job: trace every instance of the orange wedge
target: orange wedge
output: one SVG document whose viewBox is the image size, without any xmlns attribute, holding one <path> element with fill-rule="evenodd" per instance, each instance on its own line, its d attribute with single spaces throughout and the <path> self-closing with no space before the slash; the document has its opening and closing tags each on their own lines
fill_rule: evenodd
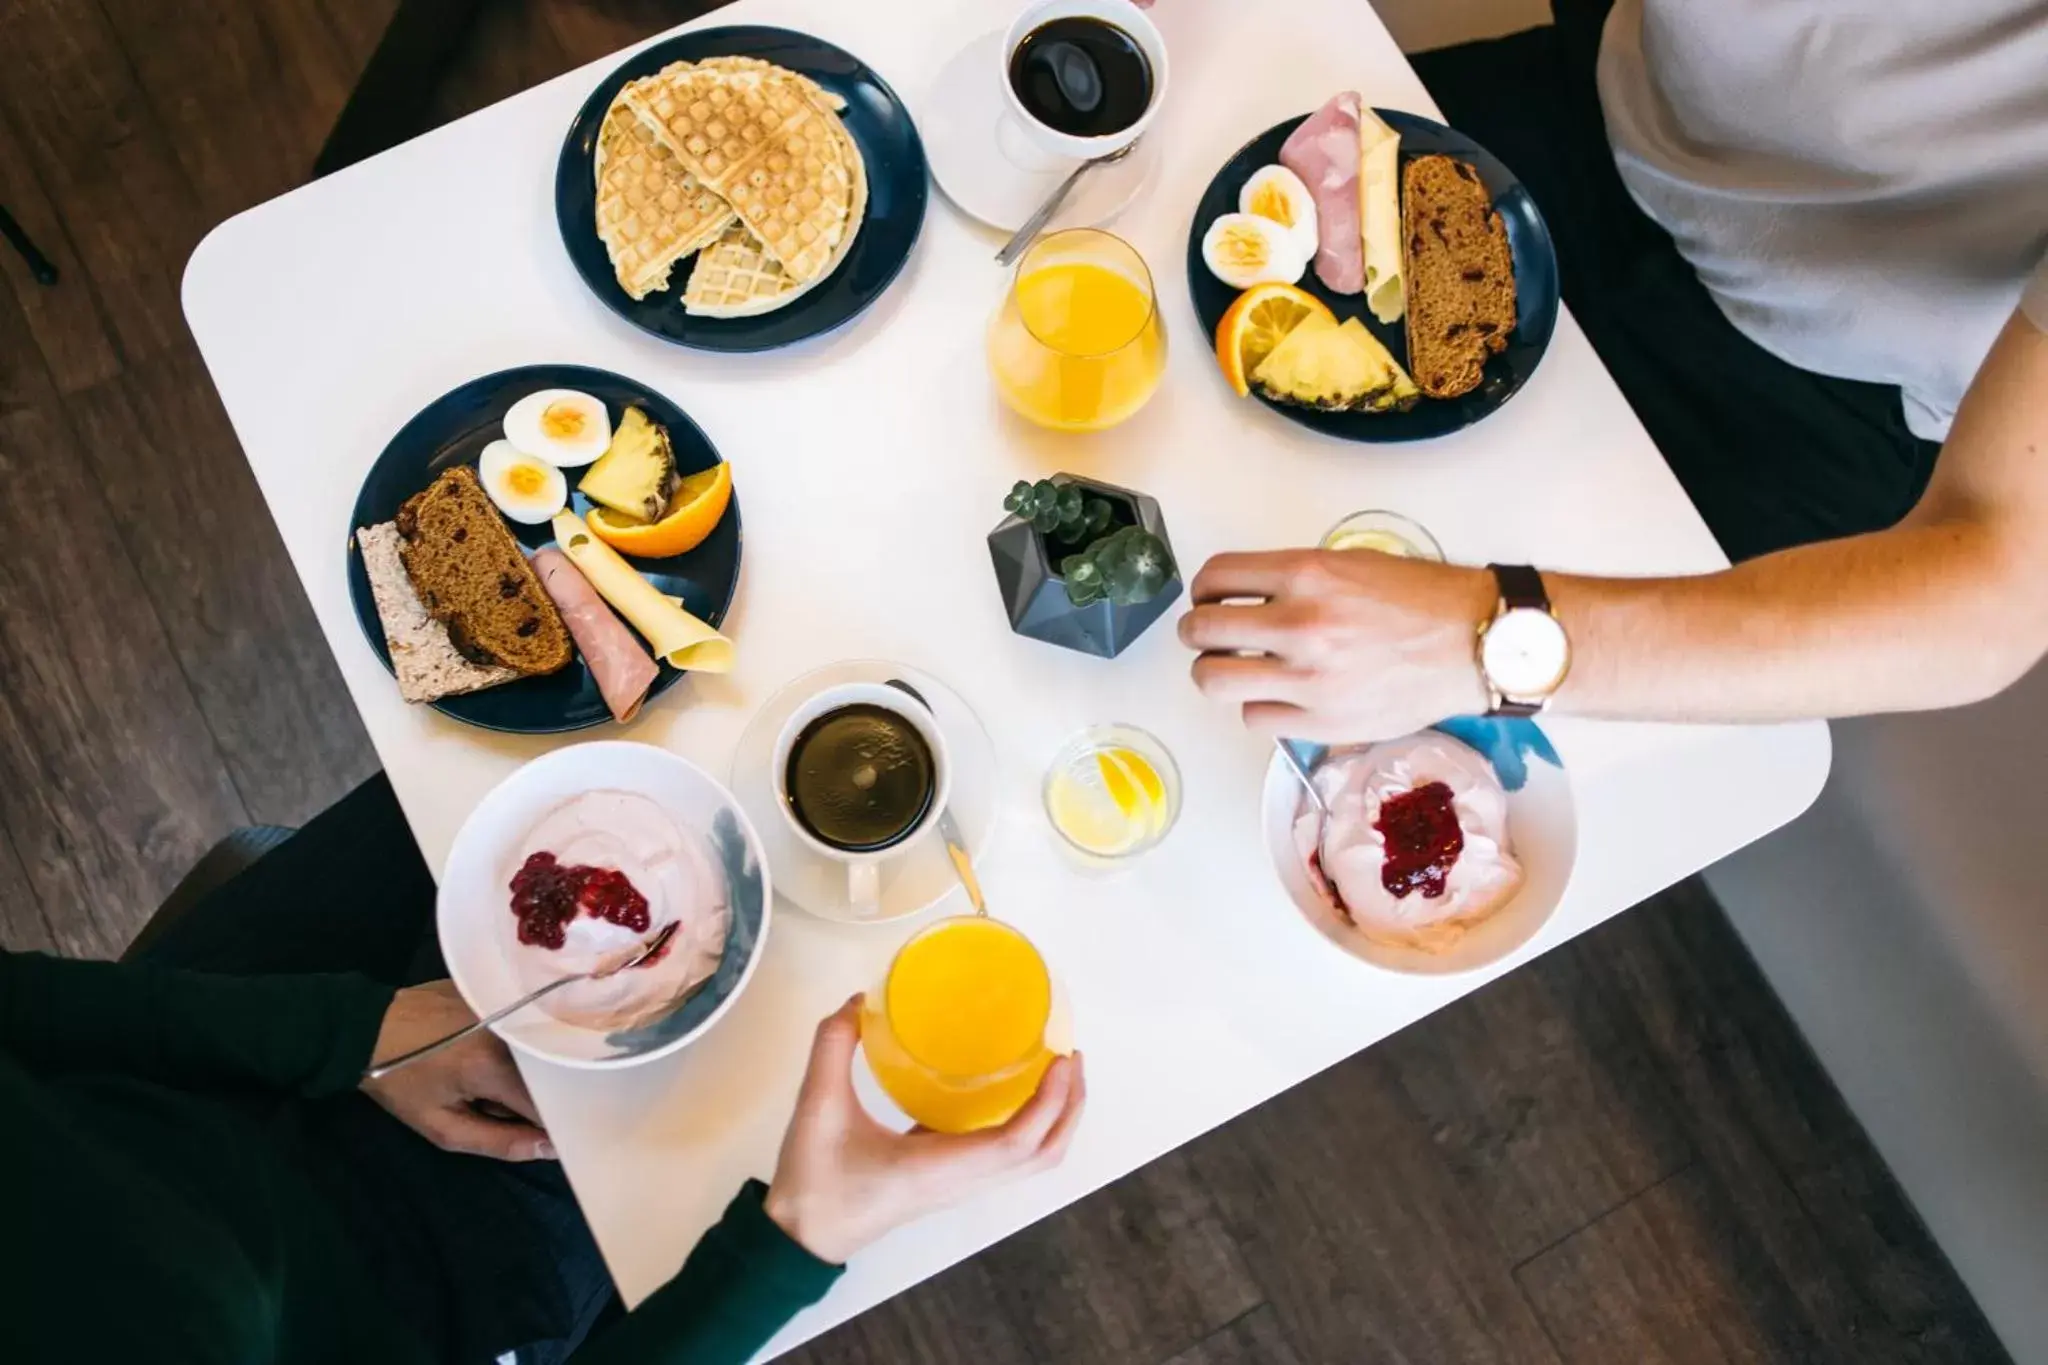
<svg viewBox="0 0 2048 1365">
<path fill-rule="evenodd" d="M 682 554 L 701 544 L 717 526 L 727 509 L 733 488 L 729 463 L 721 462 L 711 469 L 683 478 L 671 500 L 669 512 L 659 521 L 649 522 L 633 519 L 607 507 L 592 505 L 587 514 L 587 523 L 594 535 L 622 553 L 647 558 L 664 558 Z"/>
<path fill-rule="evenodd" d="M 1334 315 L 1321 300 L 1290 283 L 1266 283 L 1247 290 L 1228 308 L 1218 325 L 1215 341 L 1219 365 L 1235 393 L 1242 398 L 1250 394 L 1249 376 L 1291 330 L 1309 316 L 1319 315 L 1334 322 Z"/>
</svg>

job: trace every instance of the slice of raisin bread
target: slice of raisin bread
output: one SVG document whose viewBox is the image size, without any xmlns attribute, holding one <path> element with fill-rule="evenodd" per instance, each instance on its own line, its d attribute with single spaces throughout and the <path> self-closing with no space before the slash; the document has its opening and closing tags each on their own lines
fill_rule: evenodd
<svg viewBox="0 0 2048 1365">
<path fill-rule="evenodd" d="M 1423 393 L 1436 398 L 1456 398 L 1479 386 L 1487 358 L 1503 349 L 1516 323 L 1516 287 L 1506 229 L 1475 169 L 1468 164 L 1443 155 L 1424 155 L 1407 162 L 1402 174 L 1403 209 L 1408 305 L 1407 333 L 1410 371 Z"/>
</svg>

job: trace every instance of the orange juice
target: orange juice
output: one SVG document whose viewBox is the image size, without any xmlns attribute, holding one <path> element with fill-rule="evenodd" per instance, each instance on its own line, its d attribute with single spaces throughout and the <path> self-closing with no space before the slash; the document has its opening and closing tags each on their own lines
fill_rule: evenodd
<svg viewBox="0 0 2048 1365">
<path fill-rule="evenodd" d="M 1032 1095 L 1054 1055 L 1045 1040 L 1053 999 L 1051 976 L 1035 947 L 1016 930 L 983 916 L 941 920 L 914 937 L 897 953 L 881 991 L 869 994 L 862 1021 L 862 1046 L 879 1084 L 908 1115 L 924 1126 L 941 1132 L 964 1133 L 1006 1122 Z"/>
<path fill-rule="evenodd" d="M 1041 425 L 1065 430 L 1098 430 L 1131 417 L 1151 396 L 1165 368 L 1165 342 L 1147 270 L 1135 251 L 1110 234 L 1087 230 L 1055 233 L 1034 245 L 1024 258 L 1004 307 L 991 325 L 988 340 L 989 364 L 999 392 L 1013 409 Z"/>
</svg>

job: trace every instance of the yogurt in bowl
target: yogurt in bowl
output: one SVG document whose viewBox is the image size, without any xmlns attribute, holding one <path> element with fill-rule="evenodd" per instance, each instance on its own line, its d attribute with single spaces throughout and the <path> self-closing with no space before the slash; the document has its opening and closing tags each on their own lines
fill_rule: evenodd
<svg viewBox="0 0 2048 1365">
<path fill-rule="evenodd" d="M 768 873 L 755 830 L 725 788 L 686 760 L 652 746 L 628 741 L 575 744 L 527 763 L 486 795 L 458 833 L 442 875 L 436 918 L 445 959 L 463 997 L 482 1014 L 551 982 L 622 963 L 670 923 L 677 930 L 662 953 L 637 967 L 569 985 L 494 1026 L 512 1047 L 549 1060 L 587 1067 L 629 1066 L 677 1050 L 712 1026 L 750 979 L 766 936 L 771 900 Z"/>
<path fill-rule="evenodd" d="M 1444 975 L 1483 969 L 1524 948 L 1543 932 L 1563 899 L 1576 858 L 1576 807 L 1565 768 L 1544 731 L 1528 719 L 1462 718 L 1403 739 L 1335 750 L 1289 741 L 1332 810 L 1332 826 L 1322 845 L 1330 867 L 1317 856 L 1318 815 L 1286 761 L 1276 754 L 1269 767 L 1262 804 L 1267 845 L 1279 880 L 1297 910 L 1323 937 L 1352 955 L 1387 970 L 1412 975 Z"/>
</svg>

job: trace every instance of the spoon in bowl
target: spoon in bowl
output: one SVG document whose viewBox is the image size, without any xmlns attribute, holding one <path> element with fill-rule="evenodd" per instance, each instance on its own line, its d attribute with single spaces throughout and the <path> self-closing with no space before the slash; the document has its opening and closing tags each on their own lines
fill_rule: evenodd
<svg viewBox="0 0 2048 1365">
<path fill-rule="evenodd" d="M 1332 813 L 1325 799 L 1313 782 L 1309 763 L 1291 741 L 1283 738 L 1275 741 L 1276 748 L 1287 766 L 1297 778 L 1318 812 L 1318 820 L 1314 863 L 1310 870 L 1336 908 L 1348 917 L 1349 912 L 1335 883 L 1329 873 L 1324 843 L 1332 818 Z"/>
<path fill-rule="evenodd" d="M 588 972 L 565 976 L 437 1040 L 366 1069 L 363 1073 L 364 1080 L 378 1080 L 405 1066 L 438 1052 L 568 985 L 584 981 L 605 979 L 648 962 L 665 949 L 680 927 L 680 921 L 671 921 L 638 949 L 610 965 Z"/>
</svg>

